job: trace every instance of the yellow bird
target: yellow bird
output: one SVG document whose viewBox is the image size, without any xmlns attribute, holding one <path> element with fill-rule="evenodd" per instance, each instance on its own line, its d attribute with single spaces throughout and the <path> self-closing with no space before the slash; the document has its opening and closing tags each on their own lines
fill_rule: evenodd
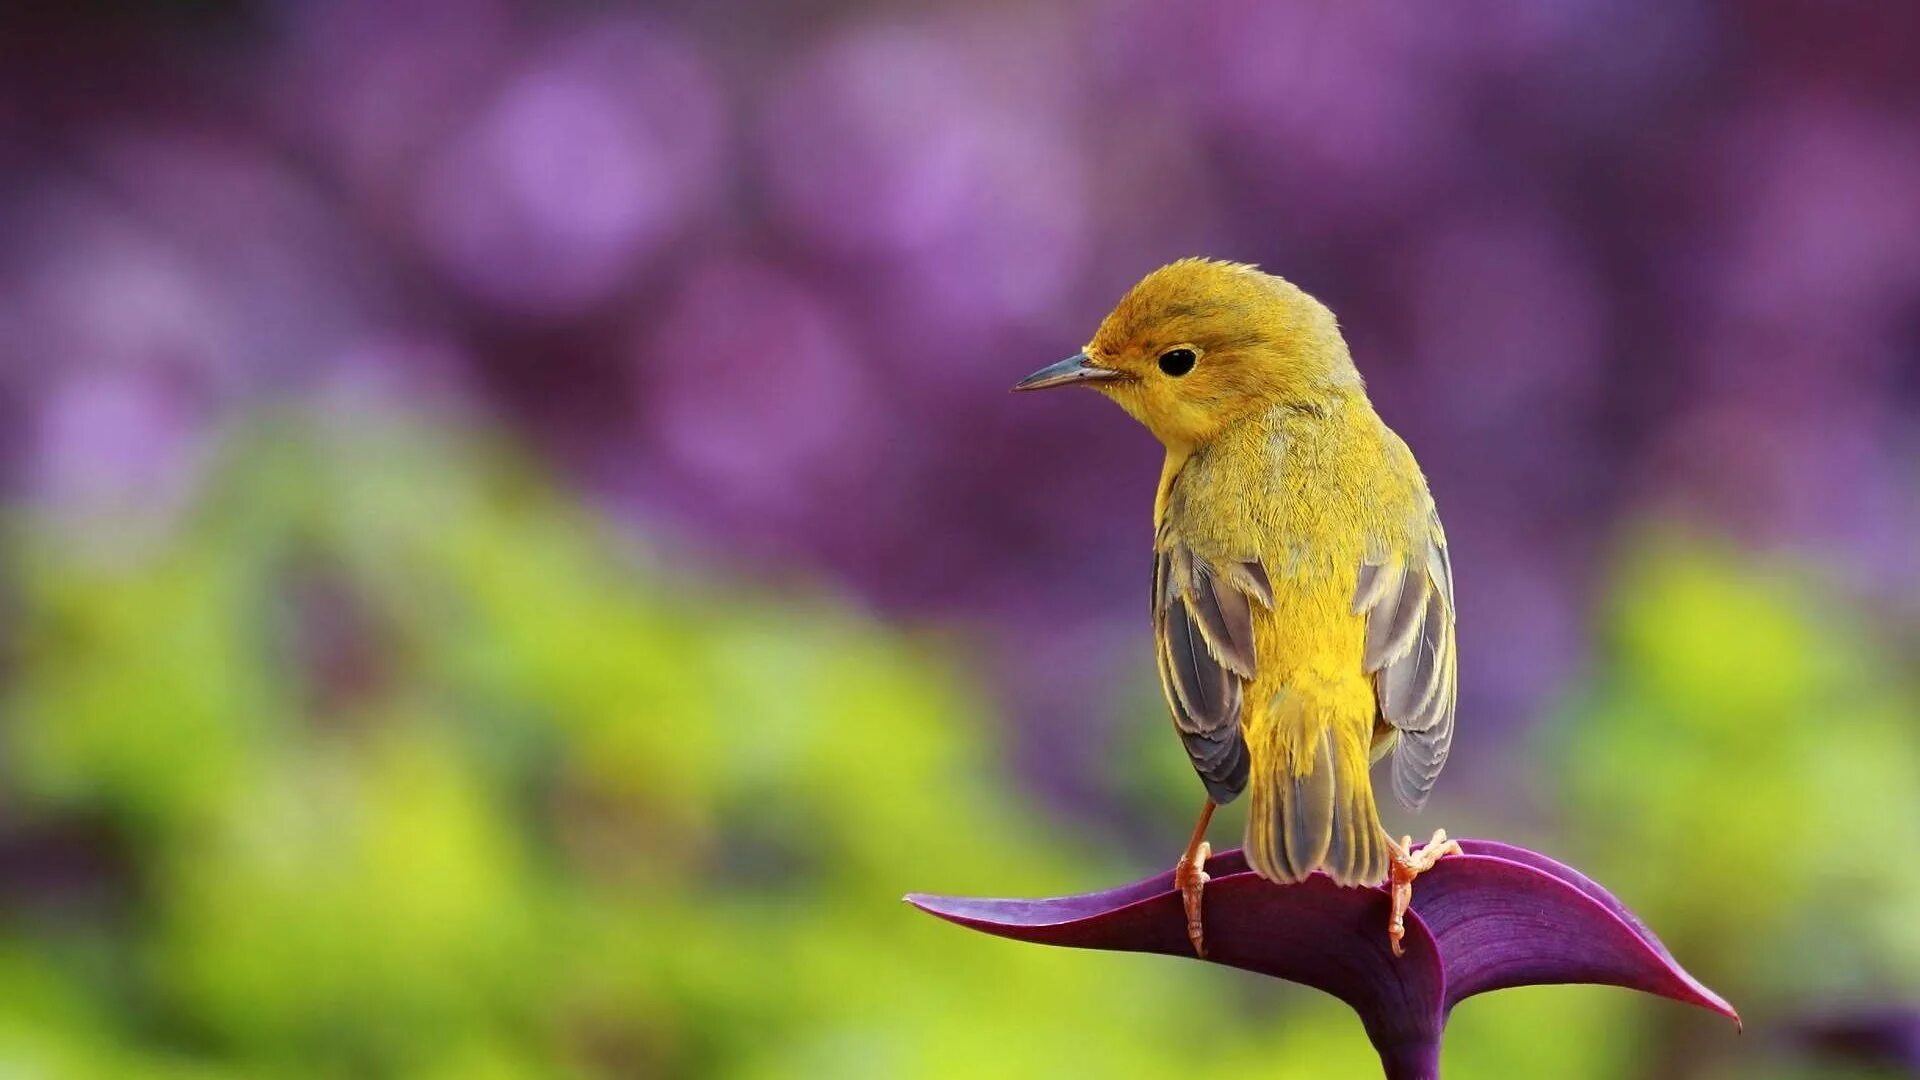
<svg viewBox="0 0 1920 1080">
<path fill-rule="evenodd" d="M 1150 430 L 1167 448 L 1155 502 L 1152 603 L 1158 670 L 1173 721 L 1208 795 L 1190 844 L 1175 868 L 1193 947 L 1205 956 L 1201 911 L 1207 827 L 1216 806 L 1251 792 L 1244 851 L 1252 868 L 1269 881 L 1294 883 L 1319 869 L 1344 886 L 1377 885 L 1392 878 L 1389 936 L 1397 956 L 1414 877 L 1457 848 L 1440 832 L 1416 853 L 1407 837 L 1396 843 L 1379 822 L 1370 767 L 1390 752 L 1393 790 L 1409 809 L 1423 805 L 1447 757 L 1454 726 L 1456 691 L 1455 608 L 1447 543 L 1423 474 L 1403 441 L 1375 414 L 1332 312 L 1290 282 L 1246 264 L 1186 258 L 1152 272 L 1125 295 L 1081 352 L 1028 376 L 1016 391 L 1082 384 L 1102 392 Z"/>
</svg>

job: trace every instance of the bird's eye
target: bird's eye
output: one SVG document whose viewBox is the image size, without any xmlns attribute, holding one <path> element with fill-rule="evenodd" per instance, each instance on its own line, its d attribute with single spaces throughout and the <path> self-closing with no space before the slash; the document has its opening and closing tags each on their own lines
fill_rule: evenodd
<svg viewBox="0 0 1920 1080">
<path fill-rule="evenodd" d="M 1197 355 L 1193 349 L 1181 347 L 1169 350 L 1159 356 L 1158 363 L 1160 370 L 1168 376 L 1177 377 L 1183 376 L 1193 369 L 1197 361 Z"/>
</svg>

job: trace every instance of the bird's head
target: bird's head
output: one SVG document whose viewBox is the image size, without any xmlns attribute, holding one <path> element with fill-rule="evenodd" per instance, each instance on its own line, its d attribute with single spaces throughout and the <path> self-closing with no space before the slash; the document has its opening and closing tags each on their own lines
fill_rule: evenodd
<svg viewBox="0 0 1920 1080">
<path fill-rule="evenodd" d="M 1013 387 L 1019 391 L 1078 384 L 1100 390 L 1146 426 L 1166 445 L 1188 449 L 1204 445 L 1239 420 L 1278 403 L 1322 409 L 1337 397 L 1364 392 L 1331 312 L 1293 284 L 1245 264 L 1190 258 L 1154 270 L 1124 296 L 1081 352 L 1037 372 Z"/>
</svg>

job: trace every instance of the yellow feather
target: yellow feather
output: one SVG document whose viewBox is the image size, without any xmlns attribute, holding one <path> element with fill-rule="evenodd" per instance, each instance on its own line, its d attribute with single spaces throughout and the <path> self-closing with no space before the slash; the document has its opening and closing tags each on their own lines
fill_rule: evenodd
<svg viewBox="0 0 1920 1080">
<path fill-rule="evenodd" d="M 1373 884 L 1385 877 L 1388 862 L 1368 769 L 1377 744 L 1383 751 L 1398 734 L 1390 728 L 1376 741 L 1381 716 L 1373 674 L 1364 663 L 1369 616 L 1390 587 L 1373 581 L 1368 595 L 1355 596 L 1362 565 L 1425 566 L 1438 525 L 1424 478 L 1405 444 L 1376 416 L 1331 313 L 1295 285 L 1242 264 L 1183 259 L 1148 276 L 1116 307 L 1085 350 L 1092 363 L 1118 375 L 1091 383 L 1142 422 L 1167 446 L 1167 456 L 1155 502 L 1156 545 L 1164 552 L 1179 546 L 1212 565 L 1258 563 L 1269 577 L 1274 603 L 1253 605 L 1254 676 L 1242 691 L 1240 729 L 1251 757 L 1248 856 L 1259 873 L 1287 881 L 1321 867 L 1345 884 Z M 1158 358 L 1172 349 L 1191 349 L 1199 359 L 1180 375 L 1161 371 Z M 1447 603 L 1443 694 L 1452 695 L 1451 591 L 1431 603 Z"/>
</svg>

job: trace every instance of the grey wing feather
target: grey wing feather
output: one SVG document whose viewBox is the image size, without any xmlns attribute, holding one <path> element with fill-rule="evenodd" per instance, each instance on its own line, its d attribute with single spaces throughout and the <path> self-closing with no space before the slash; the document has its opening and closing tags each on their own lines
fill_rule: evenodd
<svg viewBox="0 0 1920 1080">
<path fill-rule="evenodd" d="M 1425 802 L 1450 750 L 1456 701 L 1455 613 L 1450 560 L 1439 521 L 1434 517 L 1425 549 L 1406 561 L 1363 566 L 1357 578 L 1354 609 L 1366 617 L 1365 669 L 1373 675 L 1381 716 L 1397 730 L 1393 767 L 1394 787 L 1403 804 L 1416 809 Z"/>
<path fill-rule="evenodd" d="M 1251 679 L 1254 673 L 1254 648 L 1250 599 L 1226 581 L 1216 577 L 1210 567 L 1198 559 L 1192 561 L 1191 585 L 1186 604 L 1189 614 L 1198 624 L 1215 657 L 1226 668 L 1243 679 Z"/>
<path fill-rule="evenodd" d="M 1224 568 L 1228 576 L 1240 590 L 1269 610 L 1273 608 L 1274 600 L 1271 583 L 1263 564 L 1257 560 L 1228 562 Z"/>
<path fill-rule="evenodd" d="M 1177 542 L 1156 553 L 1153 596 L 1157 664 L 1171 713 L 1195 768 L 1216 802 L 1229 802 L 1245 788 L 1249 763 L 1239 724 L 1244 683 L 1253 679 L 1255 665 L 1252 602 L 1271 603 L 1270 587 L 1258 563 L 1232 563 L 1222 572 Z"/>
<path fill-rule="evenodd" d="M 1189 604 L 1176 598 L 1163 614 L 1164 626 L 1163 635 L 1176 695 L 1196 731 L 1210 732 L 1237 721 L 1238 683 L 1229 670 L 1214 657 L 1190 615 Z"/>
<path fill-rule="evenodd" d="M 1451 657 L 1444 678 L 1444 685 L 1436 699 L 1441 703 L 1429 727 L 1423 730 L 1403 730 L 1395 747 L 1392 768 L 1395 792 L 1405 805 L 1416 809 L 1424 803 L 1445 763 L 1450 750 L 1456 708 Z"/>
</svg>

